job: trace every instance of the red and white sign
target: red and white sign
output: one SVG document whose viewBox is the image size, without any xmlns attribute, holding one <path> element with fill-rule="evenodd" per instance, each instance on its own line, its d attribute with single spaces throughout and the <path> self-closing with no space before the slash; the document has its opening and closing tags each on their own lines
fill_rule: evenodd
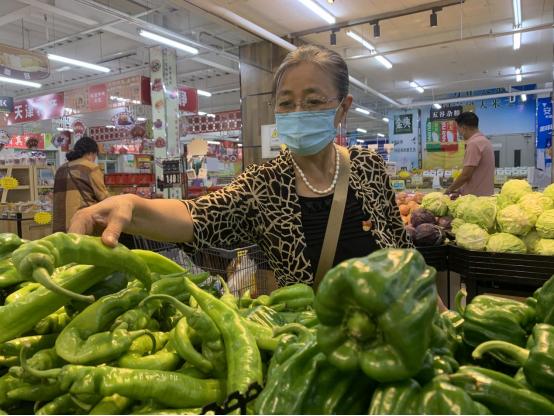
<svg viewBox="0 0 554 416">
<path fill-rule="evenodd" d="M 89 127 L 89 136 L 97 142 L 118 141 L 122 140 L 131 139 L 131 135 L 130 130 L 121 128 L 109 128 L 102 126 L 97 127 Z"/>
<path fill-rule="evenodd" d="M 179 110 L 183 112 L 196 113 L 198 112 L 199 105 L 198 100 L 198 96 L 197 89 L 184 86 L 178 87 L 179 99 Z"/>
<path fill-rule="evenodd" d="M 45 141 L 44 134 L 34 133 L 29 133 L 29 134 L 13 136 L 10 139 L 10 141 L 7 147 L 17 149 L 28 149 L 30 143 L 37 144 L 37 146 L 32 148 L 41 149 L 45 149 Z"/>
<path fill-rule="evenodd" d="M 86 128 L 85 124 L 81 121 L 79 120 L 75 120 L 72 124 L 73 133 L 77 139 L 82 137 L 85 134 Z"/>
<path fill-rule="evenodd" d="M 64 101 L 64 93 L 56 93 L 27 99 L 20 101 L 16 101 L 14 104 L 14 111 L 9 114 L 8 123 L 10 125 L 18 123 L 21 123 L 58 118 L 63 115 Z"/>
<path fill-rule="evenodd" d="M 93 85 L 88 88 L 88 110 L 92 112 L 95 111 L 101 111 L 107 108 L 108 104 L 107 85 L 105 82 L 100 84 Z"/>
<path fill-rule="evenodd" d="M 228 111 L 216 113 L 212 116 L 189 116 L 181 119 L 186 120 L 186 129 L 187 133 L 195 133 L 218 132 L 224 131 L 241 130 L 242 124 L 241 113 L 239 109 L 234 111 Z"/>
</svg>

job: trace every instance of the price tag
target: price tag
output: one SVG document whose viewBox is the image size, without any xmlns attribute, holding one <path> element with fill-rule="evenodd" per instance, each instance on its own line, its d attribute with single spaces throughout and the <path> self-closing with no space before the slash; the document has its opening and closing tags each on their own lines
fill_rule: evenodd
<svg viewBox="0 0 554 416">
<path fill-rule="evenodd" d="M 50 224 L 52 220 L 52 214 L 48 212 L 37 212 L 34 216 L 34 222 L 41 225 Z"/>
<path fill-rule="evenodd" d="M 432 171 L 430 170 L 425 170 L 423 174 L 424 177 L 433 177 Z"/>
<path fill-rule="evenodd" d="M 444 178 L 448 178 L 452 177 L 453 171 L 451 170 L 445 170 L 444 173 Z"/>
<path fill-rule="evenodd" d="M 496 175 L 495 178 L 495 184 L 500 185 L 504 184 L 508 179 L 508 176 L 506 175 Z"/>
<path fill-rule="evenodd" d="M 404 180 L 399 180 L 399 179 L 397 180 L 391 180 L 391 185 L 394 191 L 401 191 L 406 189 L 405 182 Z"/>
<path fill-rule="evenodd" d="M 420 187 L 418 186 L 423 186 L 424 183 L 422 175 L 413 175 L 411 179 L 411 182 L 413 186 L 415 186 Z"/>
</svg>

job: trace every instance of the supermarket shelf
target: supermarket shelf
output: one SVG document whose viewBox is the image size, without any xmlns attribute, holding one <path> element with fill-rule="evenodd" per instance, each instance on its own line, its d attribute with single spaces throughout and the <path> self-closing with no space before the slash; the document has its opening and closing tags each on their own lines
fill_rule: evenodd
<svg viewBox="0 0 554 416">
<path fill-rule="evenodd" d="M 30 188 L 30 186 L 28 185 L 21 185 L 23 186 L 19 186 L 11 190 L 29 190 Z"/>
<path fill-rule="evenodd" d="M 51 189 L 55 187 L 52 185 L 47 185 L 45 186 L 37 186 L 37 189 Z"/>
</svg>

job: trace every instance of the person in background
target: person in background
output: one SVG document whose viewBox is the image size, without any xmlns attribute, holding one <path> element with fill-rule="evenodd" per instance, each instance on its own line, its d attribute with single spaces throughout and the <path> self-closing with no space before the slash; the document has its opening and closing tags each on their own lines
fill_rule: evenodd
<svg viewBox="0 0 554 416">
<path fill-rule="evenodd" d="M 478 128 L 479 120 L 476 114 L 472 112 L 462 112 L 455 120 L 459 132 L 462 136 L 465 142 L 465 152 L 463 164 L 463 170 L 461 174 L 446 191 L 447 194 L 460 190 L 462 195 L 472 194 L 478 196 L 490 196 L 494 194 L 495 159 L 491 142 L 480 132 Z"/>
<path fill-rule="evenodd" d="M 109 194 L 104 183 L 104 174 L 95 162 L 99 151 L 97 143 L 91 138 L 84 136 L 76 142 L 73 150 L 67 153 L 66 157 L 68 162 L 62 165 L 56 172 L 54 186 L 53 223 L 53 232 L 66 232 L 73 216 L 79 209 L 91 206 L 107 198 Z"/>
</svg>

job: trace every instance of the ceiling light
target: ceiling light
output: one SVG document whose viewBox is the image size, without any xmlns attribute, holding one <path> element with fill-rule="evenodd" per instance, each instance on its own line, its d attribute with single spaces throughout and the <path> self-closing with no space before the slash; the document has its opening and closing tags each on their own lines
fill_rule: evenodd
<svg viewBox="0 0 554 416">
<path fill-rule="evenodd" d="M 520 27 L 522 23 L 522 19 L 521 4 L 520 0 L 513 0 L 513 5 L 514 21 L 514 25 L 517 29 L 518 28 Z"/>
<path fill-rule="evenodd" d="M 356 111 L 366 115 L 369 115 L 370 113 L 371 112 L 367 110 L 359 107 L 356 107 L 355 110 Z"/>
<path fill-rule="evenodd" d="M 382 64 L 386 69 L 391 69 L 393 65 L 392 64 L 392 63 L 383 56 L 381 55 L 377 55 L 375 58 L 378 62 Z"/>
<path fill-rule="evenodd" d="M 426 90 L 416 82 L 415 81 L 411 81 L 409 84 L 412 88 L 416 89 L 419 93 L 422 93 Z"/>
<path fill-rule="evenodd" d="M 329 24 L 335 24 L 336 22 L 336 18 L 316 3 L 315 1 L 311 0 L 297 0 L 301 3 L 306 7 L 319 16 Z"/>
<path fill-rule="evenodd" d="M 199 53 L 198 49 L 192 47 L 180 42 L 158 35 L 154 33 L 143 30 L 140 30 L 139 33 L 140 36 L 147 38 L 183 51 L 191 54 L 196 55 Z"/>
<path fill-rule="evenodd" d="M 207 114 L 207 113 L 202 111 L 198 111 L 198 115 L 203 116 Z"/>
<path fill-rule="evenodd" d="M 204 96 L 207 97 L 211 97 L 212 95 L 212 93 L 210 92 L 198 89 L 197 91 L 198 95 Z"/>
<path fill-rule="evenodd" d="M 381 133 L 377 133 L 377 137 L 385 137 L 385 135 Z"/>
<path fill-rule="evenodd" d="M 115 126 L 113 125 L 107 125 L 104 127 L 111 129 L 115 129 Z"/>
<path fill-rule="evenodd" d="M 522 79 L 521 68 L 516 68 L 515 72 L 516 74 L 516 82 L 518 82 L 518 83 L 522 81 Z"/>
<path fill-rule="evenodd" d="M 362 133 L 367 133 L 367 130 L 366 130 L 362 128 L 357 128 L 356 131 Z"/>
<path fill-rule="evenodd" d="M 336 32 L 334 31 L 332 31 L 330 35 L 330 45 L 334 46 L 335 44 L 336 46 Z"/>
<path fill-rule="evenodd" d="M 376 52 L 374 46 L 362 37 L 356 33 L 351 31 L 347 31 L 346 34 L 348 36 L 356 41 L 361 44 L 373 54 L 377 53 Z"/>
<path fill-rule="evenodd" d="M 207 141 L 208 144 L 213 145 L 220 145 L 220 143 L 216 141 Z"/>
<path fill-rule="evenodd" d="M 388 123 L 390 121 L 388 117 L 383 117 L 382 120 L 383 121 L 386 123 Z"/>
<path fill-rule="evenodd" d="M 359 139 L 355 141 L 358 141 L 356 142 L 361 144 L 364 143 L 366 142 L 363 140 L 362 140 Z"/>
<path fill-rule="evenodd" d="M 513 50 L 519 50 L 521 45 L 521 33 L 519 32 L 517 32 L 513 34 Z"/>
<path fill-rule="evenodd" d="M 430 16 L 430 27 L 436 27 L 438 24 L 438 17 L 435 11 L 436 10 L 433 10 Z"/>
<path fill-rule="evenodd" d="M 37 88 L 41 88 L 43 85 L 39 83 L 22 80 L 16 79 L 0 76 L 0 83 L 8 83 L 26 86 Z"/>
<path fill-rule="evenodd" d="M 375 38 L 379 38 L 380 36 L 380 27 L 379 22 L 376 22 L 373 26 L 373 34 Z"/>
<path fill-rule="evenodd" d="M 211 118 L 215 118 L 215 114 L 211 113 L 208 113 L 207 116 Z"/>
<path fill-rule="evenodd" d="M 57 129 L 56 130 L 61 132 L 62 131 L 74 132 L 74 130 L 70 128 L 57 127 Z"/>
<path fill-rule="evenodd" d="M 521 101 L 524 102 L 528 101 L 527 100 L 527 96 L 524 92 L 520 97 L 521 97 Z"/>
<path fill-rule="evenodd" d="M 243 146 L 242 143 L 238 143 L 237 145 L 238 147 L 242 147 Z"/>
<path fill-rule="evenodd" d="M 433 107 L 438 110 L 442 108 L 442 105 L 439 103 L 435 103 L 434 102 Z"/>
<path fill-rule="evenodd" d="M 60 62 L 80 67 L 100 72 L 107 73 L 111 71 L 110 68 L 78 60 L 57 55 L 51 54 L 47 54 L 49 60 Z"/>
<path fill-rule="evenodd" d="M 137 118 L 136 120 L 140 122 L 143 122 L 147 120 L 145 117 L 137 117 Z"/>
</svg>

